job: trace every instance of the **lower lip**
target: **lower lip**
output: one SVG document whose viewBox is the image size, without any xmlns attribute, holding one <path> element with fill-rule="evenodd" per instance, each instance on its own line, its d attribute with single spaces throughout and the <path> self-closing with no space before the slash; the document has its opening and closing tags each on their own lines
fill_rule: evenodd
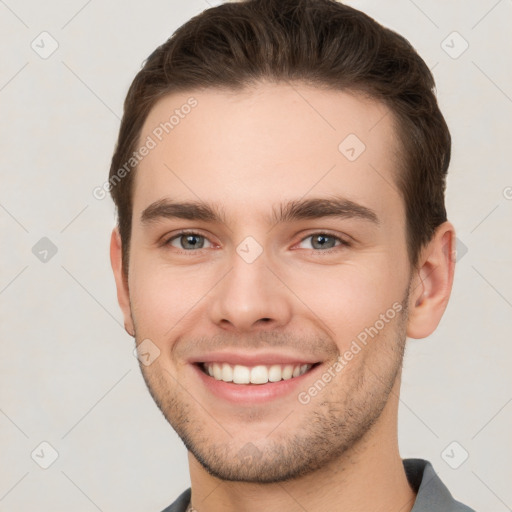
<svg viewBox="0 0 512 512">
<path fill-rule="evenodd" d="M 252 404 L 265 403 L 301 390 L 306 390 L 305 382 L 315 373 L 320 369 L 322 365 L 317 365 L 301 376 L 275 382 L 271 382 L 264 384 L 235 384 L 217 380 L 204 373 L 197 364 L 193 364 L 192 366 L 207 389 L 214 395 L 222 399 L 238 404 Z"/>
</svg>

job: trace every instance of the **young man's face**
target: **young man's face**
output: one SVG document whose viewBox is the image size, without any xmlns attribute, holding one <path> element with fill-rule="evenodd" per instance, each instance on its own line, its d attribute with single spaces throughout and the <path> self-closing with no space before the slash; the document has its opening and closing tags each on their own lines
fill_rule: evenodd
<svg viewBox="0 0 512 512">
<path fill-rule="evenodd" d="M 156 104 L 145 123 L 140 140 L 144 144 L 149 136 L 158 143 L 138 166 L 134 187 L 128 290 L 116 273 L 120 301 L 128 327 L 135 329 L 137 343 L 149 343 L 151 364 L 140 366 L 153 398 L 195 457 L 219 478 L 262 482 L 277 481 L 318 469 L 352 447 L 367 432 L 379 437 L 395 421 L 402 357 L 408 326 L 409 287 L 412 275 L 407 254 L 404 204 L 396 185 L 398 143 L 389 112 L 382 104 L 343 92 L 326 91 L 297 84 L 261 84 L 241 94 L 216 90 L 169 95 Z M 159 143 L 153 131 L 193 96 L 198 102 Z M 204 207 L 154 208 L 156 203 L 202 203 Z M 119 269 L 119 239 L 113 234 L 113 260 Z M 342 202 L 329 210 L 320 200 Z M 286 378 L 277 382 L 246 383 L 251 376 L 257 382 Z M 290 378 L 300 365 L 307 373 Z"/>
</svg>

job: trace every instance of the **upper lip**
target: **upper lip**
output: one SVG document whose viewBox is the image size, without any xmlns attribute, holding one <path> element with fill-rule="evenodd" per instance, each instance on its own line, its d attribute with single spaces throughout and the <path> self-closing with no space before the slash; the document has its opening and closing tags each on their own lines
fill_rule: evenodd
<svg viewBox="0 0 512 512">
<path fill-rule="evenodd" d="M 272 365 L 276 364 L 285 365 L 293 365 L 314 364 L 320 361 L 315 358 L 308 358 L 301 355 L 300 356 L 291 354 L 265 352 L 255 353 L 218 351 L 216 352 L 210 352 L 206 354 L 195 357 L 189 359 L 189 363 L 195 364 L 202 363 L 227 363 L 231 365 L 240 365 L 250 367 L 260 365 Z"/>
</svg>

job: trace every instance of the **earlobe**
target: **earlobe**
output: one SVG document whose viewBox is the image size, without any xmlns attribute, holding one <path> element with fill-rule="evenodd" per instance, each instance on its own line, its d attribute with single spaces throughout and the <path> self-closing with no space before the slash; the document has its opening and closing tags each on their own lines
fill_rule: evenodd
<svg viewBox="0 0 512 512">
<path fill-rule="evenodd" d="M 122 311 L 124 318 L 124 326 L 127 333 L 131 336 L 135 335 L 134 325 L 131 313 L 129 295 L 128 280 L 123 271 L 122 252 L 122 243 L 118 228 L 116 226 L 112 232 L 111 236 L 110 251 L 110 259 L 116 285 L 118 302 Z"/>
<path fill-rule="evenodd" d="M 418 267 L 415 273 L 415 278 L 411 280 L 411 285 L 409 293 L 409 315 L 407 333 L 407 337 L 419 339 L 429 336 L 437 327 L 447 306 L 453 283 L 455 261 L 454 257 L 455 239 L 455 231 L 453 225 L 449 222 L 445 222 L 437 228 L 432 240 L 424 248 L 421 254 Z"/>
</svg>

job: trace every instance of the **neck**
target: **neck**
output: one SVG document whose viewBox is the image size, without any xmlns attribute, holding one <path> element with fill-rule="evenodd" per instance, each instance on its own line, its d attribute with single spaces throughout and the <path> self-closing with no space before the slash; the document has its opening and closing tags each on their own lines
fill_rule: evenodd
<svg viewBox="0 0 512 512">
<path fill-rule="evenodd" d="M 277 512 L 282 510 L 315 512 L 329 510 L 349 510 L 353 512 L 366 512 L 370 510 L 377 512 L 386 512 L 393 511 L 410 512 L 414 504 L 416 495 L 409 485 L 398 449 L 397 428 L 398 395 L 400 379 L 397 379 L 387 404 L 379 419 L 365 436 L 347 452 L 321 469 L 299 478 L 279 483 L 265 484 L 223 481 L 211 476 L 189 452 L 189 459 L 192 493 L 192 505 L 199 512 L 233 512 L 241 510 L 248 512 Z"/>
</svg>

